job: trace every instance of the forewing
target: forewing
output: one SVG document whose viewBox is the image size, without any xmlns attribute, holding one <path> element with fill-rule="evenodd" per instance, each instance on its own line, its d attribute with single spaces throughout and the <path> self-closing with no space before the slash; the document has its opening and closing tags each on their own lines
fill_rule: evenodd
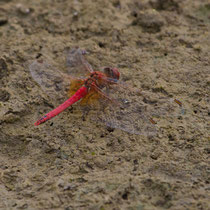
<svg viewBox="0 0 210 210">
<path fill-rule="evenodd" d="M 112 103 L 108 103 L 108 105 L 104 112 L 100 112 L 100 115 L 98 115 L 99 119 L 103 122 L 109 127 L 113 128 L 117 128 L 132 134 L 137 134 L 147 136 L 153 136 L 157 134 L 157 130 L 156 125 L 151 122 L 150 119 L 151 118 L 149 114 L 150 112 L 150 108 L 147 104 L 143 103 L 141 99 L 137 96 L 131 92 L 123 90 L 114 93 L 116 94 L 109 93 L 109 96 L 114 99 L 114 104 Z"/>
<path fill-rule="evenodd" d="M 85 77 L 92 72 L 93 72 L 93 70 L 91 66 L 87 61 L 84 56 L 84 55 L 88 53 L 84 50 L 79 49 L 81 48 L 73 48 L 73 49 L 66 51 L 66 58 L 67 70 L 68 74 L 74 77 L 79 78 L 83 78 Z"/>
<path fill-rule="evenodd" d="M 170 97 L 162 97 L 161 95 L 153 94 L 148 91 L 139 91 L 132 88 L 125 88 L 122 84 L 118 85 L 116 83 L 116 86 L 112 88 L 104 88 L 103 91 L 108 97 L 107 98 L 102 96 L 100 97 L 99 101 L 102 107 L 96 111 L 93 111 L 93 119 L 103 123 L 107 126 L 113 128 L 117 128 L 132 134 L 136 134 L 144 136 L 156 136 L 160 131 L 160 125 L 162 118 L 167 119 L 171 123 L 175 117 L 182 113 L 179 105 L 175 104 Z"/>
</svg>

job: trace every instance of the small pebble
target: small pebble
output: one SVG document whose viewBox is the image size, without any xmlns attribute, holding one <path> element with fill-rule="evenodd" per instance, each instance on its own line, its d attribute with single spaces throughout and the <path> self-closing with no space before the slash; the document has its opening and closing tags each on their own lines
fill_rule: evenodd
<svg viewBox="0 0 210 210">
<path fill-rule="evenodd" d="M 17 4 L 16 6 L 19 13 L 24 14 L 22 15 L 27 15 L 31 12 L 30 8 L 26 7 L 25 6 L 21 4 Z"/>
</svg>

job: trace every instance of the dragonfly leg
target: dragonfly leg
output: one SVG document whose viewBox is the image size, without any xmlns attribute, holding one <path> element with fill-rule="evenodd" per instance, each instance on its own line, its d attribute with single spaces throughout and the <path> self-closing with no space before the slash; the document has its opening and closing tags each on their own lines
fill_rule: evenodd
<svg viewBox="0 0 210 210">
<path fill-rule="evenodd" d="M 117 104 L 118 104 L 115 100 L 111 98 L 101 91 L 101 89 L 97 87 L 97 85 L 92 84 L 92 86 L 94 89 L 96 91 L 100 94 L 105 98 L 112 102 L 116 103 Z"/>
</svg>

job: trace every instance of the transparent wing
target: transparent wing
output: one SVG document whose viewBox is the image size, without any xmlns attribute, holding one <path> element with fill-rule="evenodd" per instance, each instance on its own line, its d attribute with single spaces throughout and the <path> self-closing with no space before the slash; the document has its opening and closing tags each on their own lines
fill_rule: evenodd
<svg viewBox="0 0 210 210">
<path fill-rule="evenodd" d="M 84 78 L 85 77 L 89 74 L 93 72 L 93 70 L 91 66 L 86 60 L 84 56 L 84 55 L 88 53 L 86 51 L 79 48 L 74 48 L 70 50 L 67 50 L 66 53 L 66 60 L 67 70 L 68 74 L 74 77 L 80 78 Z"/>
<path fill-rule="evenodd" d="M 40 86 L 50 97 L 58 99 L 64 97 L 68 88 L 69 87 L 70 77 L 56 69 L 45 60 L 39 59 L 41 60 L 36 60 L 32 62 L 29 66 L 29 69 L 32 77 Z"/>
<path fill-rule="evenodd" d="M 131 87 L 130 89 L 124 87 L 120 84 L 113 88 L 106 88 L 108 87 L 102 89 L 103 93 L 106 97 L 97 92 L 93 91 L 91 95 L 87 95 L 81 102 L 81 105 L 86 104 L 91 109 L 92 109 L 89 116 L 95 121 L 101 122 L 107 126 L 113 128 L 117 128 L 132 134 L 136 134 L 146 136 L 153 136 L 157 135 L 160 131 L 160 123 L 163 118 L 167 119 L 169 122 L 179 115 L 181 110 L 178 104 L 172 102 L 174 101 L 169 97 L 164 97 L 156 95 L 152 95 L 151 92 L 146 92 L 146 91 L 139 93 L 139 91 L 133 91 Z"/>
<path fill-rule="evenodd" d="M 137 134 L 145 136 L 153 136 L 157 134 L 157 127 L 154 122 L 153 124 L 151 121 L 152 117 L 151 116 L 151 107 L 147 104 L 143 102 L 142 98 L 136 95 L 131 92 L 126 90 L 119 87 L 118 91 L 109 90 L 109 96 L 114 99 L 114 103 L 109 103 L 109 105 L 104 110 L 104 112 L 99 112 L 101 113 L 97 115 L 101 122 L 105 123 L 108 127 L 121 129 L 122 130 L 128 132 L 132 134 Z"/>
</svg>

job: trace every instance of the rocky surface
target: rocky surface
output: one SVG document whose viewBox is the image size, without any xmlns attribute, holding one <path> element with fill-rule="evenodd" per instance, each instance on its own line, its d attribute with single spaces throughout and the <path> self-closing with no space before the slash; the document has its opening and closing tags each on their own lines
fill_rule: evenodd
<svg viewBox="0 0 210 210">
<path fill-rule="evenodd" d="M 178 0 L 112 0 L 108 1 L 74 0 L 47 0 L 43 1 L 12 0 L 0 2 L 0 160 L 0 209 L 101 209 L 127 209 L 131 210 L 170 209 L 209 209 L 209 165 L 208 161 L 209 151 L 209 121 L 210 109 L 209 105 L 210 81 L 210 5 L 208 0 L 199 1 L 189 0 L 184 1 Z M 150 90 L 152 95 L 158 94 L 162 92 L 180 100 L 186 110 L 186 114 L 162 125 L 162 132 L 156 137 L 150 138 L 139 135 L 131 135 L 120 130 L 107 128 L 81 119 L 81 115 L 77 109 L 72 113 L 68 110 L 53 120 L 53 124 L 48 122 L 38 127 L 33 125 L 39 116 L 53 108 L 50 97 L 40 88 L 30 75 L 28 64 L 38 57 L 47 57 L 54 61 L 58 68 L 63 68 L 64 50 L 78 45 L 89 52 L 88 61 L 95 67 L 110 65 L 118 67 L 124 78 L 129 80 L 129 84 L 139 88 Z"/>
</svg>

